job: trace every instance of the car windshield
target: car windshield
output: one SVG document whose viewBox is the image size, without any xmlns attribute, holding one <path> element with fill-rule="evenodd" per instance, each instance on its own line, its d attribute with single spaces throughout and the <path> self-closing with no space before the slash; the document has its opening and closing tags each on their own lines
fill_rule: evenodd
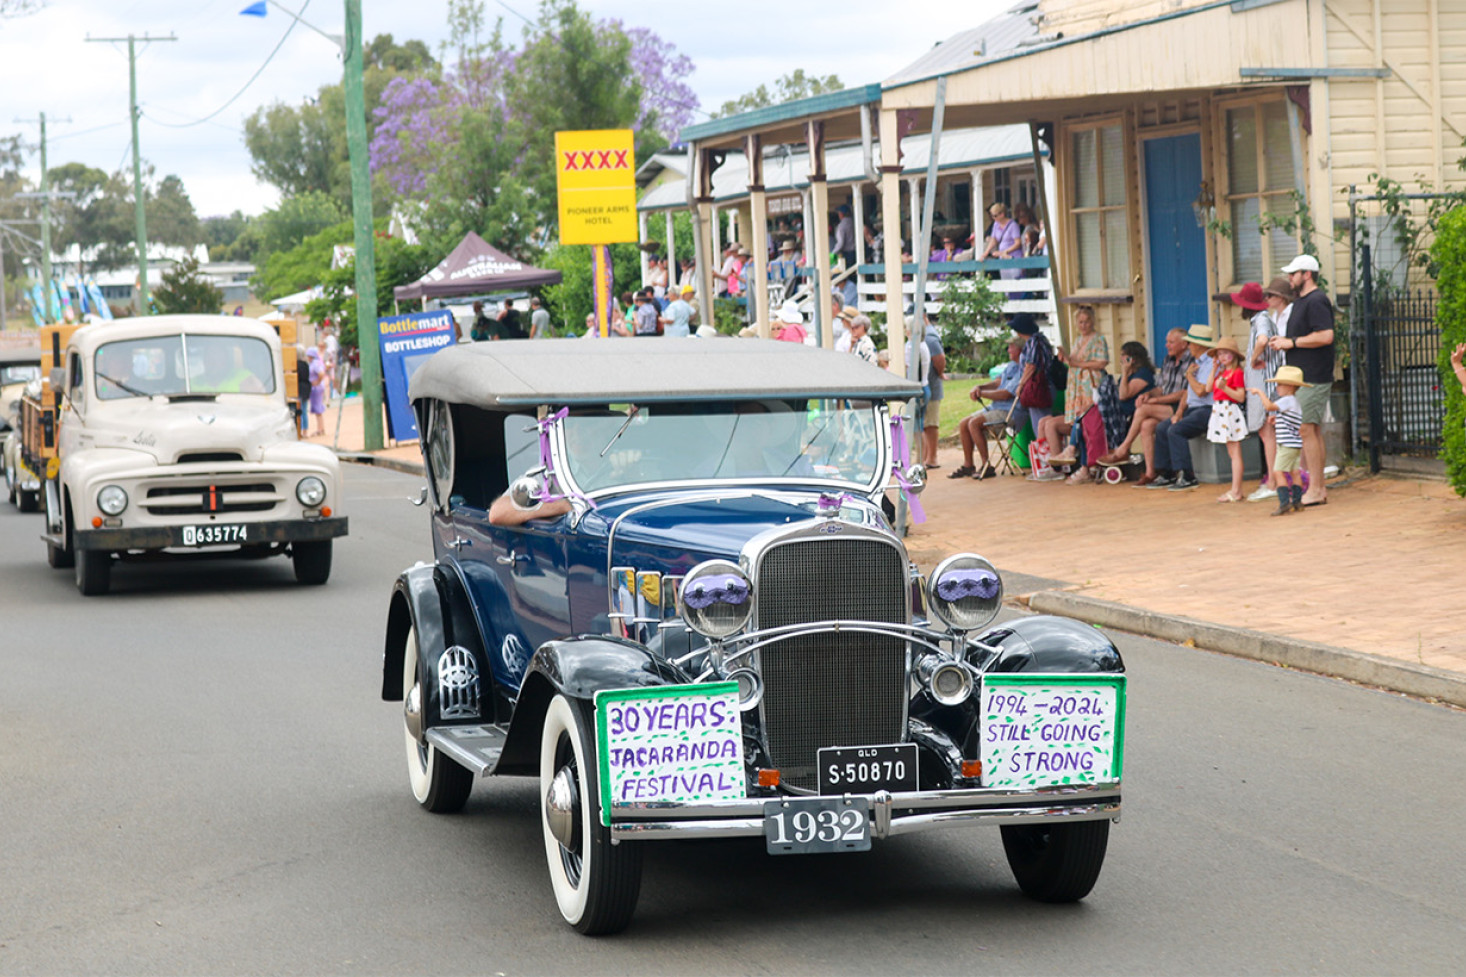
<svg viewBox="0 0 1466 977">
<path fill-rule="evenodd" d="M 270 394 L 276 389 L 272 351 L 264 341 L 252 337 L 177 334 L 117 341 L 100 346 L 95 355 L 96 386 L 98 399 L 107 400 L 153 396 L 213 395 L 223 393 Z"/>
<path fill-rule="evenodd" d="M 0 367 L 0 386 L 4 386 L 19 383 L 23 383 L 40 378 L 40 367 L 36 364 L 11 364 Z"/>
<path fill-rule="evenodd" d="M 783 399 L 704 404 L 623 405 L 612 409 L 574 411 L 562 422 L 570 475 L 583 492 L 594 492 L 619 486 L 654 482 L 725 480 L 828 480 L 870 485 L 876 480 L 880 451 L 877 410 L 871 405 L 849 406 L 845 402 Z"/>
</svg>

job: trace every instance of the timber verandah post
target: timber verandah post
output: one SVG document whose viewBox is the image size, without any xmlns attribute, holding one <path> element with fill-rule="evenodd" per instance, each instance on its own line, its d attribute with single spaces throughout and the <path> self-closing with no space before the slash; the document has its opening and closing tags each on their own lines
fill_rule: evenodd
<svg viewBox="0 0 1466 977">
<path fill-rule="evenodd" d="M 812 235 L 806 235 L 806 250 L 813 244 L 817 271 L 813 319 L 819 344 L 826 349 L 833 349 L 833 323 L 827 321 L 832 307 L 830 298 L 833 286 L 829 240 L 829 203 L 825 156 L 824 122 L 811 120 L 807 125 L 809 164 L 809 177 L 812 193 L 813 224 Z"/>
<path fill-rule="evenodd" d="M 766 194 L 763 179 L 762 136 L 750 133 L 744 140 L 748 169 L 750 203 L 751 243 L 754 271 L 751 282 L 747 274 L 743 275 L 750 316 L 756 324 L 759 338 L 770 338 L 772 311 L 769 307 L 768 279 L 767 214 Z"/>
</svg>

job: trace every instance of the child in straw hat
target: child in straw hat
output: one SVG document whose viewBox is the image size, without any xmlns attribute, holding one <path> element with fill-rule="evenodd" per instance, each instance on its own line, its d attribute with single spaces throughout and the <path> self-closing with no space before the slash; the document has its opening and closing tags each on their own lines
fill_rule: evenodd
<svg viewBox="0 0 1466 977">
<path fill-rule="evenodd" d="M 1208 422 L 1207 439 L 1213 443 L 1226 445 L 1231 469 L 1231 487 L 1217 501 L 1223 503 L 1242 501 L 1243 466 L 1241 444 L 1249 433 L 1244 412 L 1245 394 L 1241 354 L 1235 339 L 1229 336 L 1218 341 L 1211 351 L 1216 363 L 1212 379 L 1213 409 Z"/>
<path fill-rule="evenodd" d="M 1294 366 L 1283 366 L 1267 381 L 1276 385 L 1277 399 L 1272 401 L 1261 388 L 1250 388 L 1249 392 L 1258 397 L 1267 410 L 1274 414 L 1278 449 L 1275 462 L 1279 506 L 1271 515 L 1277 516 L 1303 510 L 1302 498 L 1304 491 L 1301 468 L 1301 407 L 1295 395 L 1299 388 L 1312 385 L 1304 382 L 1301 368 Z"/>
</svg>

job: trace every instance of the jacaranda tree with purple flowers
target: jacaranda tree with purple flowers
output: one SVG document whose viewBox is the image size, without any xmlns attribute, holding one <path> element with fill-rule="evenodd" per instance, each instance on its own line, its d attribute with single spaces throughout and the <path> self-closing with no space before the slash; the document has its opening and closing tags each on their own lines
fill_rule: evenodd
<svg viewBox="0 0 1466 977">
<path fill-rule="evenodd" d="M 411 210 L 423 241 L 446 251 L 470 229 L 509 253 L 532 259 L 552 240 L 556 208 L 553 142 L 557 130 L 635 128 L 639 160 L 665 146 L 691 118 L 698 101 L 685 80 L 694 69 L 691 61 L 647 28 L 628 28 L 616 20 L 595 21 L 572 0 L 542 0 L 535 24 L 525 29 L 517 46 L 505 39 L 502 20 L 486 36 L 482 0 L 450 0 L 453 64 L 415 77 L 399 77 L 385 88 L 376 116 L 370 157 L 378 186 L 402 209 Z"/>
</svg>

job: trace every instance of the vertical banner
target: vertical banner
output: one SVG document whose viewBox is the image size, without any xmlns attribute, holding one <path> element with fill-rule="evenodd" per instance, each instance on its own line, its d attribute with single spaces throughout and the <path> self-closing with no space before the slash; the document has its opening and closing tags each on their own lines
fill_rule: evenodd
<svg viewBox="0 0 1466 977">
<path fill-rule="evenodd" d="M 408 397 L 408 389 L 411 376 L 426 359 L 439 350 L 455 342 L 456 326 L 452 312 L 444 309 L 378 319 L 378 327 L 383 377 L 386 386 L 388 435 L 393 440 L 408 440 L 420 437 Z"/>
<path fill-rule="evenodd" d="M 609 338 L 609 325 L 616 298 L 614 294 L 614 271 L 612 253 L 610 245 L 592 245 L 593 303 L 596 315 L 596 327 L 599 338 Z"/>
</svg>

